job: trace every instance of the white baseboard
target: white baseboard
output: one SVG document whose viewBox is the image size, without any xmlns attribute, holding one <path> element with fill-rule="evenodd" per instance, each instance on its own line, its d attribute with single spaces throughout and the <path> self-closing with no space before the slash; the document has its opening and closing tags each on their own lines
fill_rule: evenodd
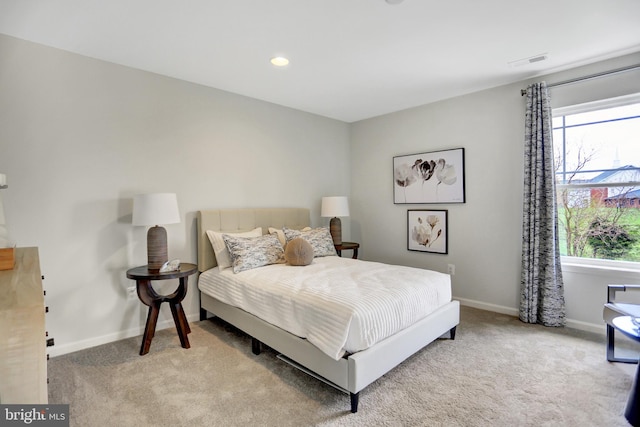
<svg viewBox="0 0 640 427">
<path fill-rule="evenodd" d="M 141 340 L 144 332 L 145 325 L 141 325 L 140 327 L 132 328 L 114 333 L 88 339 L 87 340 L 77 341 L 65 344 L 56 344 L 52 347 L 49 347 L 47 351 L 51 357 L 54 357 L 93 347 L 113 342 L 132 337 L 140 336 Z M 168 328 L 175 328 L 175 324 L 172 317 L 163 321 L 159 321 L 156 325 L 156 331 Z M 186 315 L 189 322 L 199 321 L 199 313 Z"/>
<path fill-rule="evenodd" d="M 144 332 L 144 324 L 137 328 L 133 328 L 115 333 L 89 339 L 61 345 L 57 344 L 48 350 L 50 357 L 54 357 L 112 342 L 132 337 L 139 336 L 141 337 Z M 454 297 L 456 300 L 460 301 L 461 305 L 484 310 L 508 315 L 518 317 L 518 310 L 511 307 L 502 306 L 474 300 Z M 566 319 L 566 327 L 605 335 L 606 331 L 604 324 L 594 324 L 570 319 Z M 172 318 L 159 322 L 156 327 L 156 330 L 160 330 L 175 326 Z M 199 321 L 199 313 L 187 315 L 188 322 Z"/>
<path fill-rule="evenodd" d="M 454 297 L 454 299 L 460 301 L 461 305 L 480 309 L 518 317 L 519 315 L 518 310 L 511 307 L 507 307 L 463 298 L 458 298 Z M 566 319 L 566 327 L 599 334 L 604 335 L 606 334 L 606 329 L 604 324 L 594 324 L 571 319 Z"/>
<path fill-rule="evenodd" d="M 460 301 L 461 305 L 484 310 L 508 315 L 518 317 L 519 314 L 517 309 L 512 308 L 488 303 L 469 299 L 461 298 L 454 297 L 453 299 Z"/>
<path fill-rule="evenodd" d="M 576 320 L 570 319 L 566 319 L 566 327 L 599 334 L 606 335 L 606 325 L 603 320 L 603 324 L 594 324 Z"/>
</svg>

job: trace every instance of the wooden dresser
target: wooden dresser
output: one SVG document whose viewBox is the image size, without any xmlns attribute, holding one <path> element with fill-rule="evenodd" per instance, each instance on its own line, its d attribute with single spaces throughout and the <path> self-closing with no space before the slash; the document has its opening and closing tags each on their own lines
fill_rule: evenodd
<svg viewBox="0 0 640 427">
<path fill-rule="evenodd" d="M 11 270 L 0 271 L 0 404 L 48 404 L 45 317 L 44 295 L 37 246 L 28 248 L 17 248 L 15 252 L 15 267 Z"/>
</svg>

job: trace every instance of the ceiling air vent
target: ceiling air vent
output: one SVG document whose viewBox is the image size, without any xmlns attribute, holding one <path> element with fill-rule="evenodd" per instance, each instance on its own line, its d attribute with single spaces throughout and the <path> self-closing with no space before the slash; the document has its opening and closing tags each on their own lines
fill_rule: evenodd
<svg viewBox="0 0 640 427">
<path fill-rule="evenodd" d="M 549 58 L 547 53 L 543 53 L 543 54 L 536 55 L 531 57 L 518 60 L 514 61 L 508 62 L 508 65 L 512 67 L 517 67 L 526 65 L 543 61 Z"/>
</svg>

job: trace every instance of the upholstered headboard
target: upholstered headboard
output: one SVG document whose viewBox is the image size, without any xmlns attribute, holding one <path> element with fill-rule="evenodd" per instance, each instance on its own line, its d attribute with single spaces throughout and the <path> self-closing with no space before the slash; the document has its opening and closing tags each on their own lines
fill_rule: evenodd
<svg viewBox="0 0 640 427">
<path fill-rule="evenodd" d="M 261 226 L 264 234 L 268 233 L 268 227 L 281 228 L 285 226 L 292 229 L 299 229 L 310 226 L 310 210 L 305 208 L 247 208 L 244 209 L 202 210 L 197 212 L 198 269 L 201 273 L 217 265 L 212 247 L 206 233 L 207 230 L 227 232 L 239 232 L 248 231 Z"/>
</svg>

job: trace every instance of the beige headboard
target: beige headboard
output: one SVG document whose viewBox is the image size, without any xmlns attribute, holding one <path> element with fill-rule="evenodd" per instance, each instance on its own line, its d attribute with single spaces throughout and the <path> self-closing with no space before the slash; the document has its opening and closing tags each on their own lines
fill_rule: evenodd
<svg viewBox="0 0 640 427">
<path fill-rule="evenodd" d="M 198 268 L 201 273 L 217 265 L 212 247 L 206 234 L 207 230 L 230 232 L 237 232 L 248 231 L 261 226 L 264 234 L 268 233 L 268 227 L 281 228 L 285 226 L 292 229 L 299 229 L 310 226 L 310 210 L 305 208 L 247 208 L 244 209 L 202 210 L 197 212 Z"/>
</svg>

